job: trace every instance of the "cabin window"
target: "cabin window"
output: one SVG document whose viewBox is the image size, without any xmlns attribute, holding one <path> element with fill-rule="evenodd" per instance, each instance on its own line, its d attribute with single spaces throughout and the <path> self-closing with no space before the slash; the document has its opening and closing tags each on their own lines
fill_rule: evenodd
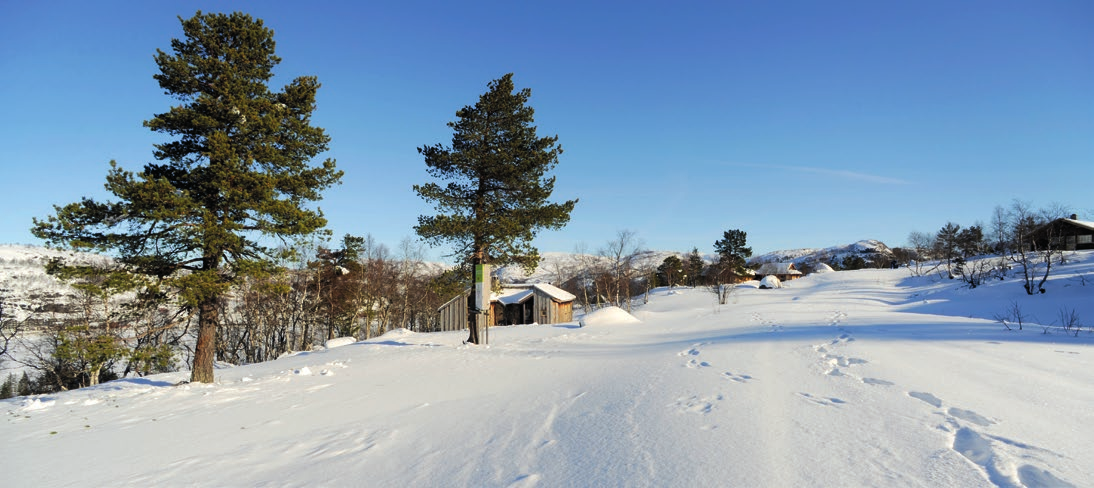
<svg viewBox="0 0 1094 488">
<path fill-rule="evenodd" d="M 1078 244 L 1091 244 L 1094 240 L 1094 235 L 1080 235 L 1076 238 L 1078 239 Z"/>
</svg>

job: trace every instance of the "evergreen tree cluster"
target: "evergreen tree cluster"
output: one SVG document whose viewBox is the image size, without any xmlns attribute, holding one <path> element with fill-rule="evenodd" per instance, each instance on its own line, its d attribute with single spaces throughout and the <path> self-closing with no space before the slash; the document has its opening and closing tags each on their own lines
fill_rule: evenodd
<svg viewBox="0 0 1094 488">
<path fill-rule="evenodd" d="M 37 393 L 33 386 L 28 374 L 24 371 L 20 378 L 17 379 L 16 374 L 11 372 L 0 387 L 0 399 L 6 399 L 18 396 L 25 396 Z"/>
</svg>

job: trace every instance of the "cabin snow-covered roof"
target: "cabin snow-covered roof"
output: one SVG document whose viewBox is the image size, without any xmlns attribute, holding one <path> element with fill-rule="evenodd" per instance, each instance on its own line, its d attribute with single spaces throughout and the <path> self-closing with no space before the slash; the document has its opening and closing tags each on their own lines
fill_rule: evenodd
<svg viewBox="0 0 1094 488">
<path fill-rule="evenodd" d="M 535 288 L 556 300 L 563 302 L 573 301 L 576 300 L 576 296 L 566 291 L 552 285 L 545 283 L 534 284 L 534 288 Z"/>
<path fill-rule="evenodd" d="M 534 293 L 532 289 L 528 288 L 503 288 L 500 293 L 494 293 L 491 300 L 500 302 L 504 305 L 517 304 L 522 303 L 532 297 Z"/>
<path fill-rule="evenodd" d="M 1094 222 L 1089 221 L 1085 221 L 1073 219 L 1062 219 L 1075 225 L 1081 227 L 1091 230 L 1094 230 Z"/>
<path fill-rule="evenodd" d="M 798 275 L 802 274 L 800 271 L 793 268 L 793 263 L 764 263 L 756 272 L 757 274 L 766 275 L 774 275 L 778 274 L 783 275 Z"/>
<path fill-rule="evenodd" d="M 549 284 L 543 283 L 525 284 L 503 285 L 501 292 L 492 294 L 492 301 L 498 301 L 504 305 L 517 304 L 522 303 L 529 299 L 533 295 L 536 290 L 559 302 L 567 302 L 576 300 L 576 296 L 559 288 Z"/>
</svg>

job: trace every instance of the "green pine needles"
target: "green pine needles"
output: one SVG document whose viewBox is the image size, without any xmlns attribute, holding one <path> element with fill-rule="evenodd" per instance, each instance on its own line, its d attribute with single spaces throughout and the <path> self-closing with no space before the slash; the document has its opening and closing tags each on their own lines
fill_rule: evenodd
<svg viewBox="0 0 1094 488">
<path fill-rule="evenodd" d="M 310 123 L 319 84 L 315 77 L 298 77 L 280 91 L 271 91 L 267 85 L 280 58 L 274 54 L 273 31 L 247 14 L 204 14 L 200 12 L 190 19 L 180 19 L 185 38 L 172 40 L 170 53 L 157 50 L 155 61 L 161 72 L 154 76 L 165 93 L 182 102 L 144 122 L 145 127 L 174 139 L 155 146 L 154 159 L 137 174 L 124 170 L 112 161 L 105 186 L 118 200 L 101 202 L 86 198 L 76 203 L 55 207 L 56 214 L 41 221 L 35 218 L 32 233 L 54 246 L 111 252 L 132 272 L 157 278 L 180 291 L 181 304 L 198 312 L 199 330 L 191 381 L 212 382 L 218 301 L 240 277 L 254 270 L 269 267 L 272 251 L 261 243 L 262 238 L 285 238 L 310 234 L 327 225 L 321 211 L 305 206 L 320 199 L 322 191 L 339 182 L 342 175 L 331 158 L 314 167 L 308 162 L 327 149 L 330 137 Z"/>
<path fill-rule="evenodd" d="M 489 83 L 489 89 L 474 106 L 466 106 L 455 113 L 458 120 L 446 124 L 454 130 L 451 148 L 439 144 L 417 148 L 424 157 L 429 175 L 448 184 L 429 183 L 412 187 L 417 194 L 434 205 L 438 215 L 420 216 L 415 231 L 430 244 L 454 244 L 456 256 L 465 264 L 518 264 L 530 270 L 538 266 L 539 254 L 532 242 L 539 230 L 561 228 L 567 223 L 577 199 L 555 204 L 548 201 L 554 189 L 555 178 L 547 175 L 557 164 L 562 150 L 557 137 L 537 137 L 533 119 L 534 109 L 526 104 L 531 94 L 528 88 L 515 91 L 511 73 Z"/>
</svg>

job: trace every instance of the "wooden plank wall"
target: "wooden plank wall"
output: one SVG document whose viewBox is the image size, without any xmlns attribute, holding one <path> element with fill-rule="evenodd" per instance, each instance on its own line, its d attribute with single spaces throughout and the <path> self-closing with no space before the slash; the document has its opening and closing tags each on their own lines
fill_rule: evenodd
<svg viewBox="0 0 1094 488">
<path fill-rule="evenodd" d="M 468 306 L 467 304 L 470 291 L 461 294 L 449 301 L 438 310 L 439 318 L 437 331 L 454 331 L 466 329 L 468 320 Z"/>
</svg>

